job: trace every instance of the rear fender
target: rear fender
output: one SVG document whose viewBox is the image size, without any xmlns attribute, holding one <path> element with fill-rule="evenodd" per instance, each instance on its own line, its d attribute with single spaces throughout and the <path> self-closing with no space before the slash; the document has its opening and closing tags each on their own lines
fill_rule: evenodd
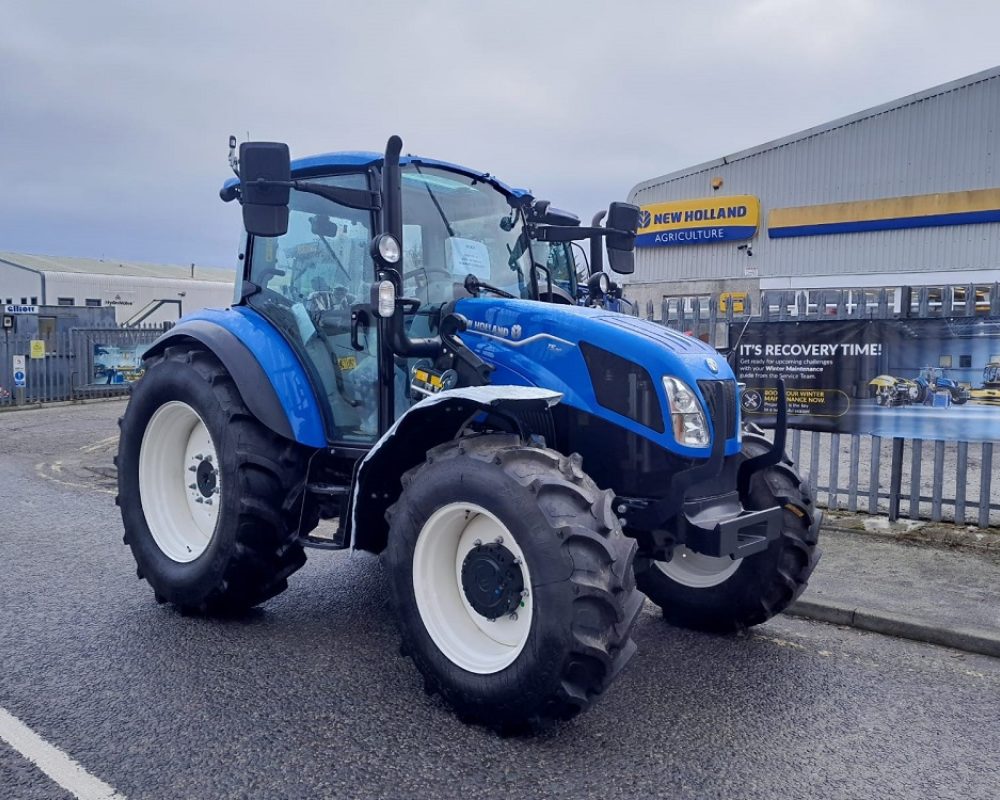
<svg viewBox="0 0 1000 800">
<path fill-rule="evenodd" d="M 232 378 L 252 414 L 264 425 L 279 435 L 310 447 L 325 447 L 327 443 L 321 413 L 308 377 L 293 350 L 273 326 L 252 310 L 240 307 L 226 310 L 207 309 L 186 317 L 156 341 L 143 356 L 145 360 L 162 352 L 169 346 L 197 342 L 216 356 Z"/>
<path fill-rule="evenodd" d="M 531 387 L 509 386 L 481 386 L 453 389 L 425 398 L 405 412 L 356 466 L 349 506 L 345 519 L 348 529 L 344 531 L 342 541 L 350 541 L 354 548 L 377 553 L 386 547 L 389 527 L 385 517 L 386 511 L 398 498 L 402 490 L 400 479 L 405 472 L 423 462 L 428 450 L 455 437 L 469 420 L 484 411 L 507 418 L 512 412 L 545 410 L 560 401 L 561 395 L 553 391 Z"/>
</svg>

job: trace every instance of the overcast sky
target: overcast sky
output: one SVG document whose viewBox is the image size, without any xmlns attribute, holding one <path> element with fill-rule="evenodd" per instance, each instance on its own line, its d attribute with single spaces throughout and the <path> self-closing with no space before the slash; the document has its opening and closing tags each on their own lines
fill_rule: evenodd
<svg viewBox="0 0 1000 800">
<path fill-rule="evenodd" d="M 168 2 L 1 0 L 0 30 L 0 250 L 212 265 L 233 265 L 240 228 L 238 207 L 220 202 L 217 188 L 230 174 L 226 162 L 228 134 L 289 142 L 294 156 L 339 149 L 381 150 L 390 133 L 403 136 L 405 151 L 457 162 L 498 175 L 586 218 L 640 181 L 760 143 L 996 65 L 999 58 L 1000 3 L 915 0 L 755 0 L 704 3 L 559 0 L 476 2 L 341 2 L 172 0 Z"/>
</svg>

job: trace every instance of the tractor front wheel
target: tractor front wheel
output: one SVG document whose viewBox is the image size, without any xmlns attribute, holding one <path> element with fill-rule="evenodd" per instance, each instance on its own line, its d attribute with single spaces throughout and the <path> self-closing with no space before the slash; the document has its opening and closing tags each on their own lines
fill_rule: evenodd
<svg viewBox="0 0 1000 800">
<path fill-rule="evenodd" d="M 462 719 L 509 731 L 538 727 L 550 720 L 570 718 L 587 707 L 604 691 L 636 650 L 630 634 L 643 602 L 632 573 L 635 542 L 625 536 L 613 511 L 611 492 L 601 491 L 582 470 L 579 458 L 524 444 L 511 435 L 484 435 L 460 439 L 430 450 L 424 463 L 404 475 L 402 495 L 389 511 L 390 537 L 383 555 L 391 598 L 404 646 L 423 675 L 427 691 L 440 693 Z"/>
<path fill-rule="evenodd" d="M 315 525 L 315 512 L 300 507 L 309 451 L 273 433 L 251 416 L 232 378 L 213 354 L 195 345 L 174 345 L 148 360 L 146 373 L 136 385 L 121 424 L 118 458 L 118 502 L 128 544 L 137 563 L 139 577 L 147 579 L 159 601 L 171 603 L 186 613 L 234 613 L 251 607 L 285 590 L 288 576 L 305 564 L 305 555 L 297 535 Z"/>
<path fill-rule="evenodd" d="M 715 632 L 734 632 L 762 623 L 787 608 L 803 591 L 820 555 L 817 545 L 820 517 L 810 492 L 794 469 L 791 461 L 786 456 L 780 463 L 757 472 L 750 481 L 749 497 L 742 498 L 747 509 L 758 510 L 779 506 L 783 509 L 781 534 L 762 552 L 740 559 L 712 557 L 681 546 L 675 548 L 670 561 L 637 560 L 637 580 L 639 588 L 661 609 L 666 620 L 676 626 Z M 743 455 L 750 458 L 768 451 L 771 444 L 761 436 L 744 434 Z"/>
</svg>

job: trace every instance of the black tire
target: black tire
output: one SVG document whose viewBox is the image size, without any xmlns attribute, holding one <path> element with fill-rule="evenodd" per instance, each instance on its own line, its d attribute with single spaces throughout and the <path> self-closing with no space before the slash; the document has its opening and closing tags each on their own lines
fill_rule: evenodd
<svg viewBox="0 0 1000 800">
<path fill-rule="evenodd" d="M 966 403 L 969 399 L 969 395 L 965 394 L 960 391 L 952 391 L 952 400 L 953 404 L 958 405 L 962 405 Z"/>
<path fill-rule="evenodd" d="M 794 469 L 786 455 L 780 463 L 756 473 L 750 481 L 749 496 L 743 500 L 745 507 L 756 510 L 779 506 L 783 507 L 783 521 L 781 533 L 766 550 L 746 558 L 729 578 L 714 587 L 693 588 L 674 581 L 650 561 L 637 560 L 637 580 L 639 588 L 662 610 L 665 620 L 676 626 L 711 632 L 736 632 L 764 622 L 784 610 L 802 594 L 821 554 L 817 545 L 821 514 L 815 507 L 811 492 Z M 743 434 L 743 454 L 752 457 L 770 450 L 770 444 L 764 437 Z"/>
<path fill-rule="evenodd" d="M 582 470 L 579 456 L 567 457 L 549 449 L 522 446 L 517 436 L 483 435 L 447 443 L 431 450 L 424 463 L 403 475 L 403 493 L 387 514 L 391 527 L 388 545 L 383 555 L 393 607 L 402 638 L 402 651 L 411 657 L 424 678 L 426 691 L 439 693 L 466 722 L 482 724 L 508 733 L 541 728 L 550 721 L 569 719 L 590 706 L 603 693 L 636 650 L 630 635 L 645 598 L 636 590 L 632 566 L 636 543 L 624 535 L 613 511 L 613 493 L 599 489 Z M 522 549 L 531 577 L 534 613 L 525 645 L 511 665 L 490 674 L 475 674 L 454 663 L 436 646 L 421 617 L 414 591 L 413 551 L 425 523 L 436 510 L 454 502 L 477 504 L 500 519 Z"/>
<path fill-rule="evenodd" d="M 300 513 L 303 534 L 316 525 L 316 511 L 309 508 L 302 514 L 301 501 L 309 450 L 270 431 L 250 414 L 232 378 L 214 355 L 194 344 L 170 346 L 147 362 L 145 374 L 136 385 L 124 416 L 119 420 L 118 497 L 127 543 L 138 565 L 138 575 L 149 582 L 158 601 L 171 603 L 184 613 L 235 614 L 271 598 L 287 588 L 287 578 L 307 561 L 298 540 Z M 139 472 L 140 449 L 149 420 L 160 407 L 171 400 L 188 404 L 203 420 L 218 454 L 222 493 L 214 532 L 203 554 L 184 564 L 167 557 L 153 538 L 142 507 Z"/>
</svg>

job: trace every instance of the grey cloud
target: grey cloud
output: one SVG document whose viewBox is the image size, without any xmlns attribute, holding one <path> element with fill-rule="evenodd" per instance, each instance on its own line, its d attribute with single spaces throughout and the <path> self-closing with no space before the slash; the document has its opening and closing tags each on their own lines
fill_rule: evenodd
<svg viewBox="0 0 1000 800">
<path fill-rule="evenodd" d="M 8 2 L 0 34 L 0 243 L 3 249 L 188 263 L 232 264 L 239 224 L 237 211 L 219 202 L 216 191 L 227 175 L 224 146 L 229 133 L 289 141 L 296 155 L 335 149 L 380 149 L 389 133 L 402 134 L 408 150 L 480 167 L 587 216 L 641 180 L 737 150 L 990 66 L 1000 9 L 995 3 L 869 2 L 828 3 L 787 0 L 713 4 L 552 2 L 450 3 L 241 2 L 237 4 L 100 2 L 38 2 Z"/>
</svg>

